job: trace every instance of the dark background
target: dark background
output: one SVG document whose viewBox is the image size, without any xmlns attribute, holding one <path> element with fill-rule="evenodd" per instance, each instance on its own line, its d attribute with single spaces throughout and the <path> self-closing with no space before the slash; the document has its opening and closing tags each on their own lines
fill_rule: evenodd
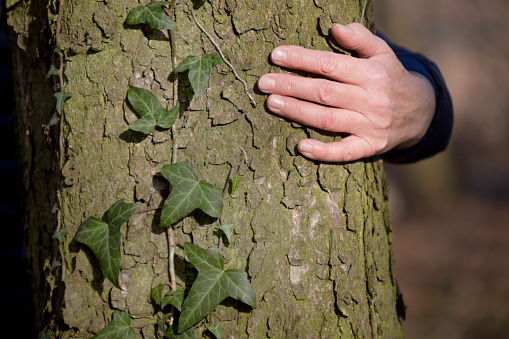
<svg viewBox="0 0 509 339">
<path fill-rule="evenodd" d="M 420 52 L 437 62 L 448 83 L 455 106 L 455 127 L 452 142 L 447 152 L 417 164 L 400 166 L 386 165 L 390 186 L 390 203 L 394 226 L 394 248 L 396 259 L 396 274 L 408 307 L 404 329 L 407 338 L 489 339 L 509 338 L 509 24 L 509 3 L 504 0 L 374 0 L 377 26 L 395 42 Z M 13 107 L 4 13 L 2 14 L 0 29 L 0 211 L 0 261 L 2 269 L 0 284 L 0 319 L 2 338 L 30 338 L 32 331 L 30 286 L 26 274 L 22 242 L 23 235 L 19 196 L 19 170 L 15 155 L 15 139 L 10 120 Z M 8 334 L 7 329 L 14 329 L 16 334 Z"/>
<path fill-rule="evenodd" d="M 17 163 L 15 151 L 16 147 L 14 131 L 10 119 L 14 106 L 13 93 L 11 83 L 10 60 L 10 54 L 8 50 L 5 21 L 5 14 L 3 10 L 3 0 L 1 0 L 0 7 L 0 194 L 0 302 L 0 337 L 7 338 L 32 338 L 33 323 L 31 315 L 31 297 L 30 286 L 26 271 L 26 265 L 23 244 L 23 227 L 21 213 L 19 174 L 19 167 Z"/>
</svg>

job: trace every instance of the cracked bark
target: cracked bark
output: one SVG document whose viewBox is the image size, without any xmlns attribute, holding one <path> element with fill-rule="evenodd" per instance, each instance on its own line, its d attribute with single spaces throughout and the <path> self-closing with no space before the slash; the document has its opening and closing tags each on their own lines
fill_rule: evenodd
<svg viewBox="0 0 509 339">
<path fill-rule="evenodd" d="M 26 239 L 34 289 L 37 328 L 49 327 L 61 338 L 89 338 L 108 322 L 113 308 L 131 313 L 132 325 L 140 337 L 153 338 L 157 312 L 149 301 L 150 289 L 160 283 L 168 284 L 166 238 L 158 224 L 158 211 L 136 215 L 124 229 L 121 281 L 126 293 L 114 288 L 101 274 L 91 253 L 71 240 L 81 222 L 88 216 L 101 216 L 113 202 L 122 197 L 154 207 L 160 207 L 170 187 L 155 174 L 170 160 L 173 146 L 169 131 L 158 130 L 146 137 L 128 131 L 127 124 L 137 118 L 124 101 L 129 83 L 149 89 L 162 101 L 174 98 L 170 61 L 171 51 L 167 36 L 123 25 L 126 15 L 138 2 L 66 0 L 63 10 L 61 39 L 64 50 L 66 91 L 74 94 L 65 104 L 64 132 L 67 158 L 62 173 L 62 227 L 69 231 L 63 248 L 66 277 L 62 283 L 59 269 L 50 270 L 52 260 L 58 256 L 58 246 L 51 238 L 57 223 L 51 207 L 57 204 L 58 131 L 53 129 L 46 135 L 40 126 L 46 124 L 54 110 L 52 85 L 45 77 L 50 65 L 55 33 L 50 19 L 57 6 L 49 1 L 24 0 L 11 3 L 8 12 L 17 90 L 20 157 L 24 171 Z M 301 157 L 294 151 L 297 141 L 307 136 L 327 141 L 340 138 L 279 119 L 263 110 L 265 97 L 254 91 L 257 108 L 252 106 L 243 86 L 227 66 L 219 66 L 212 74 L 207 92 L 197 101 L 191 101 L 193 94 L 187 79 L 179 75 L 178 99 L 186 111 L 175 126 L 178 159 L 190 162 L 202 178 L 222 188 L 241 152 L 237 175 L 243 178 L 235 194 L 225 200 L 223 220 L 236 225 L 235 241 L 223 248 L 228 268 L 246 268 L 257 295 L 257 306 L 254 310 L 229 299 L 198 328 L 199 335 L 207 326 L 221 322 L 224 337 L 278 338 L 401 337 L 402 332 L 396 305 L 397 295 L 390 244 L 392 230 L 386 202 L 387 190 L 381 159 L 375 158 L 345 165 L 317 164 Z M 221 0 L 207 3 L 194 14 L 252 90 L 261 73 L 283 71 L 267 63 L 268 54 L 277 45 L 294 44 L 317 49 L 331 49 L 326 34 L 331 23 L 361 21 L 364 1 L 343 0 L 334 2 L 318 0 L 250 1 Z M 195 24 L 188 6 L 181 2 L 174 8 L 180 30 L 176 33 L 178 62 L 190 54 L 199 55 L 216 51 L 210 40 Z M 175 236 L 177 245 L 191 240 L 203 247 L 217 246 L 216 221 L 196 212 L 179 224 Z M 176 248 L 177 285 L 184 287 L 194 272 L 185 262 L 182 249 Z M 372 2 L 368 2 L 365 17 L 369 18 Z"/>
</svg>

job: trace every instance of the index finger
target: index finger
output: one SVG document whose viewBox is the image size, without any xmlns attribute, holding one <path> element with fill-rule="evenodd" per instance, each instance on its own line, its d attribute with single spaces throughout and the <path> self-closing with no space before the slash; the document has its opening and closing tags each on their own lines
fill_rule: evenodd
<svg viewBox="0 0 509 339">
<path fill-rule="evenodd" d="M 355 85 L 359 85 L 367 80 L 365 69 L 364 60 L 356 58 L 351 56 L 339 54 L 333 52 L 312 50 L 297 46 L 287 45 L 276 47 L 271 53 L 271 60 L 279 66 L 321 75 L 334 80 Z"/>
</svg>

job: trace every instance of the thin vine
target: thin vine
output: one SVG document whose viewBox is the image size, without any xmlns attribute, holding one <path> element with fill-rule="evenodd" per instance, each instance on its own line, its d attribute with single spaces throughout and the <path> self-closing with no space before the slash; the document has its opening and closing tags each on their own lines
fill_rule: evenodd
<svg viewBox="0 0 509 339">
<path fill-rule="evenodd" d="M 233 233 L 233 225 L 224 225 L 222 211 L 228 190 L 232 195 L 241 179 L 233 176 L 238 171 L 242 153 L 240 149 L 222 189 L 201 180 L 193 168 L 187 162 L 177 162 L 177 148 L 175 122 L 179 114 L 178 89 L 178 72 L 189 71 L 189 79 L 196 99 L 204 92 L 213 68 L 224 61 L 231 68 L 238 80 L 244 84 L 246 92 L 255 107 L 256 103 L 247 90 L 247 85 L 238 75 L 234 68 L 225 58 L 221 50 L 212 38 L 197 21 L 192 11 L 192 17 L 200 28 L 209 38 L 220 54 L 221 58 L 215 53 L 207 54 L 200 57 L 188 56 L 177 66 L 176 50 L 177 46 L 175 16 L 175 0 L 172 1 L 168 10 L 165 2 L 154 2 L 132 9 L 125 21 L 130 25 L 148 24 L 151 28 L 169 31 L 173 76 L 173 107 L 164 108 L 154 94 L 143 88 L 129 87 L 127 95 L 128 100 L 140 118 L 128 125 L 130 129 L 150 135 L 156 126 L 166 129 L 171 129 L 172 149 L 171 163 L 162 167 L 161 172 L 164 178 L 170 182 L 172 189 L 163 206 L 160 219 L 161 226 L 165 227 L 168 247 L 168 266 L 170 291 L 162 296 L 164 286 L 160 284 L 152 289 L 151 297 L 162 309 L 171 304 L 171 311 L 157 322 L 159 328 L 167 338 L 194 337 L 194 326 L 207 316 L 227 297 L 232 297 L 254 307 L 256 303 L 255 294 L 245 271 L 234 269 L 225 269 L 221 252 L 223 235 L 219 235 L 218 246 L 210 249 L 204 249 L 188 242 L 184 244 L 184 250 L 189 261 L 199 272 L 186 297 L 183 289 L 177 290 L 174 260 L 175 252 L 175 225 L 197 208 L 213 218 L 219 218 L 219 228 L 226 236 L 230 244 Z M 158 208 L 139 209 L 140 204 L 125 203 L 120 199 L 109 208 L 102 220 L 94 217 L 87 218 L 80 226 L 75 236 L 75 240 L 90 247 L 99 260 L 103 274 L 119 289 L 119 282 L 121 253 L 120 244 L 121 226 L 129 220 L 133 214 L 149 212 Z M 134 333 L 129 325 L 129 315 L 115 310 L 112 319 L 103 330 L 99 331 L 94 338 L 107 338 L 113 329 L 124 332 L 126 338 L 131 338 Z M 217 338 L 221 338 L 221 325 L 208 328 Z M 175 327 L 175 309 L 180 311 L 177 328 Z"/>
<path fill-rule="evenodd" d="M 205 30 L 203 26 L 199 23 L 194 14 L 194 11 L 190 10 L 192 11 L 190 11 L 194 20 L 196 24 L 201 30 L 209 39 L 216 49 L 221 57 L 224 63 L 230 67 L 235 76 L 244 86 L 245 92 L 249 98 L 252 104 L 255 109 L 257 107 L 257 103 L 249 92 L 247 83 L 240 77 L 233 66 L 225 57 L 221 49 L 217 43 L 209 33 Z"/>
</svg>

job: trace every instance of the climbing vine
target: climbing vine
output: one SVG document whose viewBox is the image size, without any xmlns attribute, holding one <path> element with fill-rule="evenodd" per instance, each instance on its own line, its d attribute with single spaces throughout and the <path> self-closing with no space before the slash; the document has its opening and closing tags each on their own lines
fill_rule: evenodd
<svg viewBox="0 0 509 339">
<path fill-rule="evenodd" d="M 170 129 L 174 144 L 171 164 L 163 165 L 160 171 L 162 175 L 171 185 L 172 189 L 161 210 L 160 226 L 167 228 L 169 248 L 168 258 L 169 282 L 170 290 L 163 295 L 164 285 L 160 284 L 152 289 L 151 298 L 165 315 L 157 321 L 158 331 L 168 338 L 195 338 L 194 326 L 215 310 L 222 301 L 229 297 L 239 300 L 254 308 L 256 303 L 255 294 L 245 271 L 237 269 L 225 269 L 221 249 L 223 233 L 229 244 L 232 240 L 234 225 L 222 223 L 223 201 L 226 195 L 234 193 L 240 181 L 239 177 L 233 177 L 231 172 L 224 189 L 201 180 L 192 166 L 185 162 L 176 162 L 175 134 L 174 123 L 179 117 L 180 107 L 176 93 L 176 85 L 177 77 L 175 75 L 173 103 L 169 109 L 165 109 L 157 97 L 147 89 L 130 86 L 127 92 L 127 100 L 139 118 L 128 125 L 131 130 L 145 134 L 151 134 L 155 128 Z M 141 204 L 133 203 L 126 203 L 121 199 L 110 206 L 102 219 L 92 216 L 87 218 L 80 226 L 74 239 L 90 248 L 99 261 L 103 275 L 117 287 L 121 289 L 120 275 L 121 249 L 121 228 L 134 214 L 148 211 L 140 211 Z M 213 218 L 220 219 L 218 246 L 207 250 L 187 241 L 183 246 L 188 262 L 199 272 L 189 290 L 177 290 L 176 285 L 173 259 L 175 248 L 174 233 L 176 224 L 198 209 Z M 177 66 L 175 60 L 176 43 L 174 34 L 169 34 L 172 51 L 172 62 L 174 74 L 186 72 L 193 91 L 195 100 L 200 97 L 206 88 L 213 68 L 224 61 L 235 71 L 230 63 L 226 61 L 221 52 L 197 56 L 189 55 Z M 129 13 L 125 22 L 131 26 L 147 25 L 156 30 L 178 30 L 177 25 L 174 21 L 174 2 L 162 2 L 158 1 L 134 8 Z M 112 320 L 93 338 L 134 338 L 135 334 L 130 325 L 129 314 L 114 310 Z M 70 97 L 70 93 L 58 92 L 55 96 L 57 100 L 57 111 L 60 115 L 64 101 Z M 222 337 L 220 324 L 207 328 L 217 339 Z M 48 75 L 62 75 L 56 68 L 51 68 Z M 194 1 L 194 9 L 199 8 L 203 2 Z M 192 13 L 200 29 L 205 32 Z"/>
</svg>

